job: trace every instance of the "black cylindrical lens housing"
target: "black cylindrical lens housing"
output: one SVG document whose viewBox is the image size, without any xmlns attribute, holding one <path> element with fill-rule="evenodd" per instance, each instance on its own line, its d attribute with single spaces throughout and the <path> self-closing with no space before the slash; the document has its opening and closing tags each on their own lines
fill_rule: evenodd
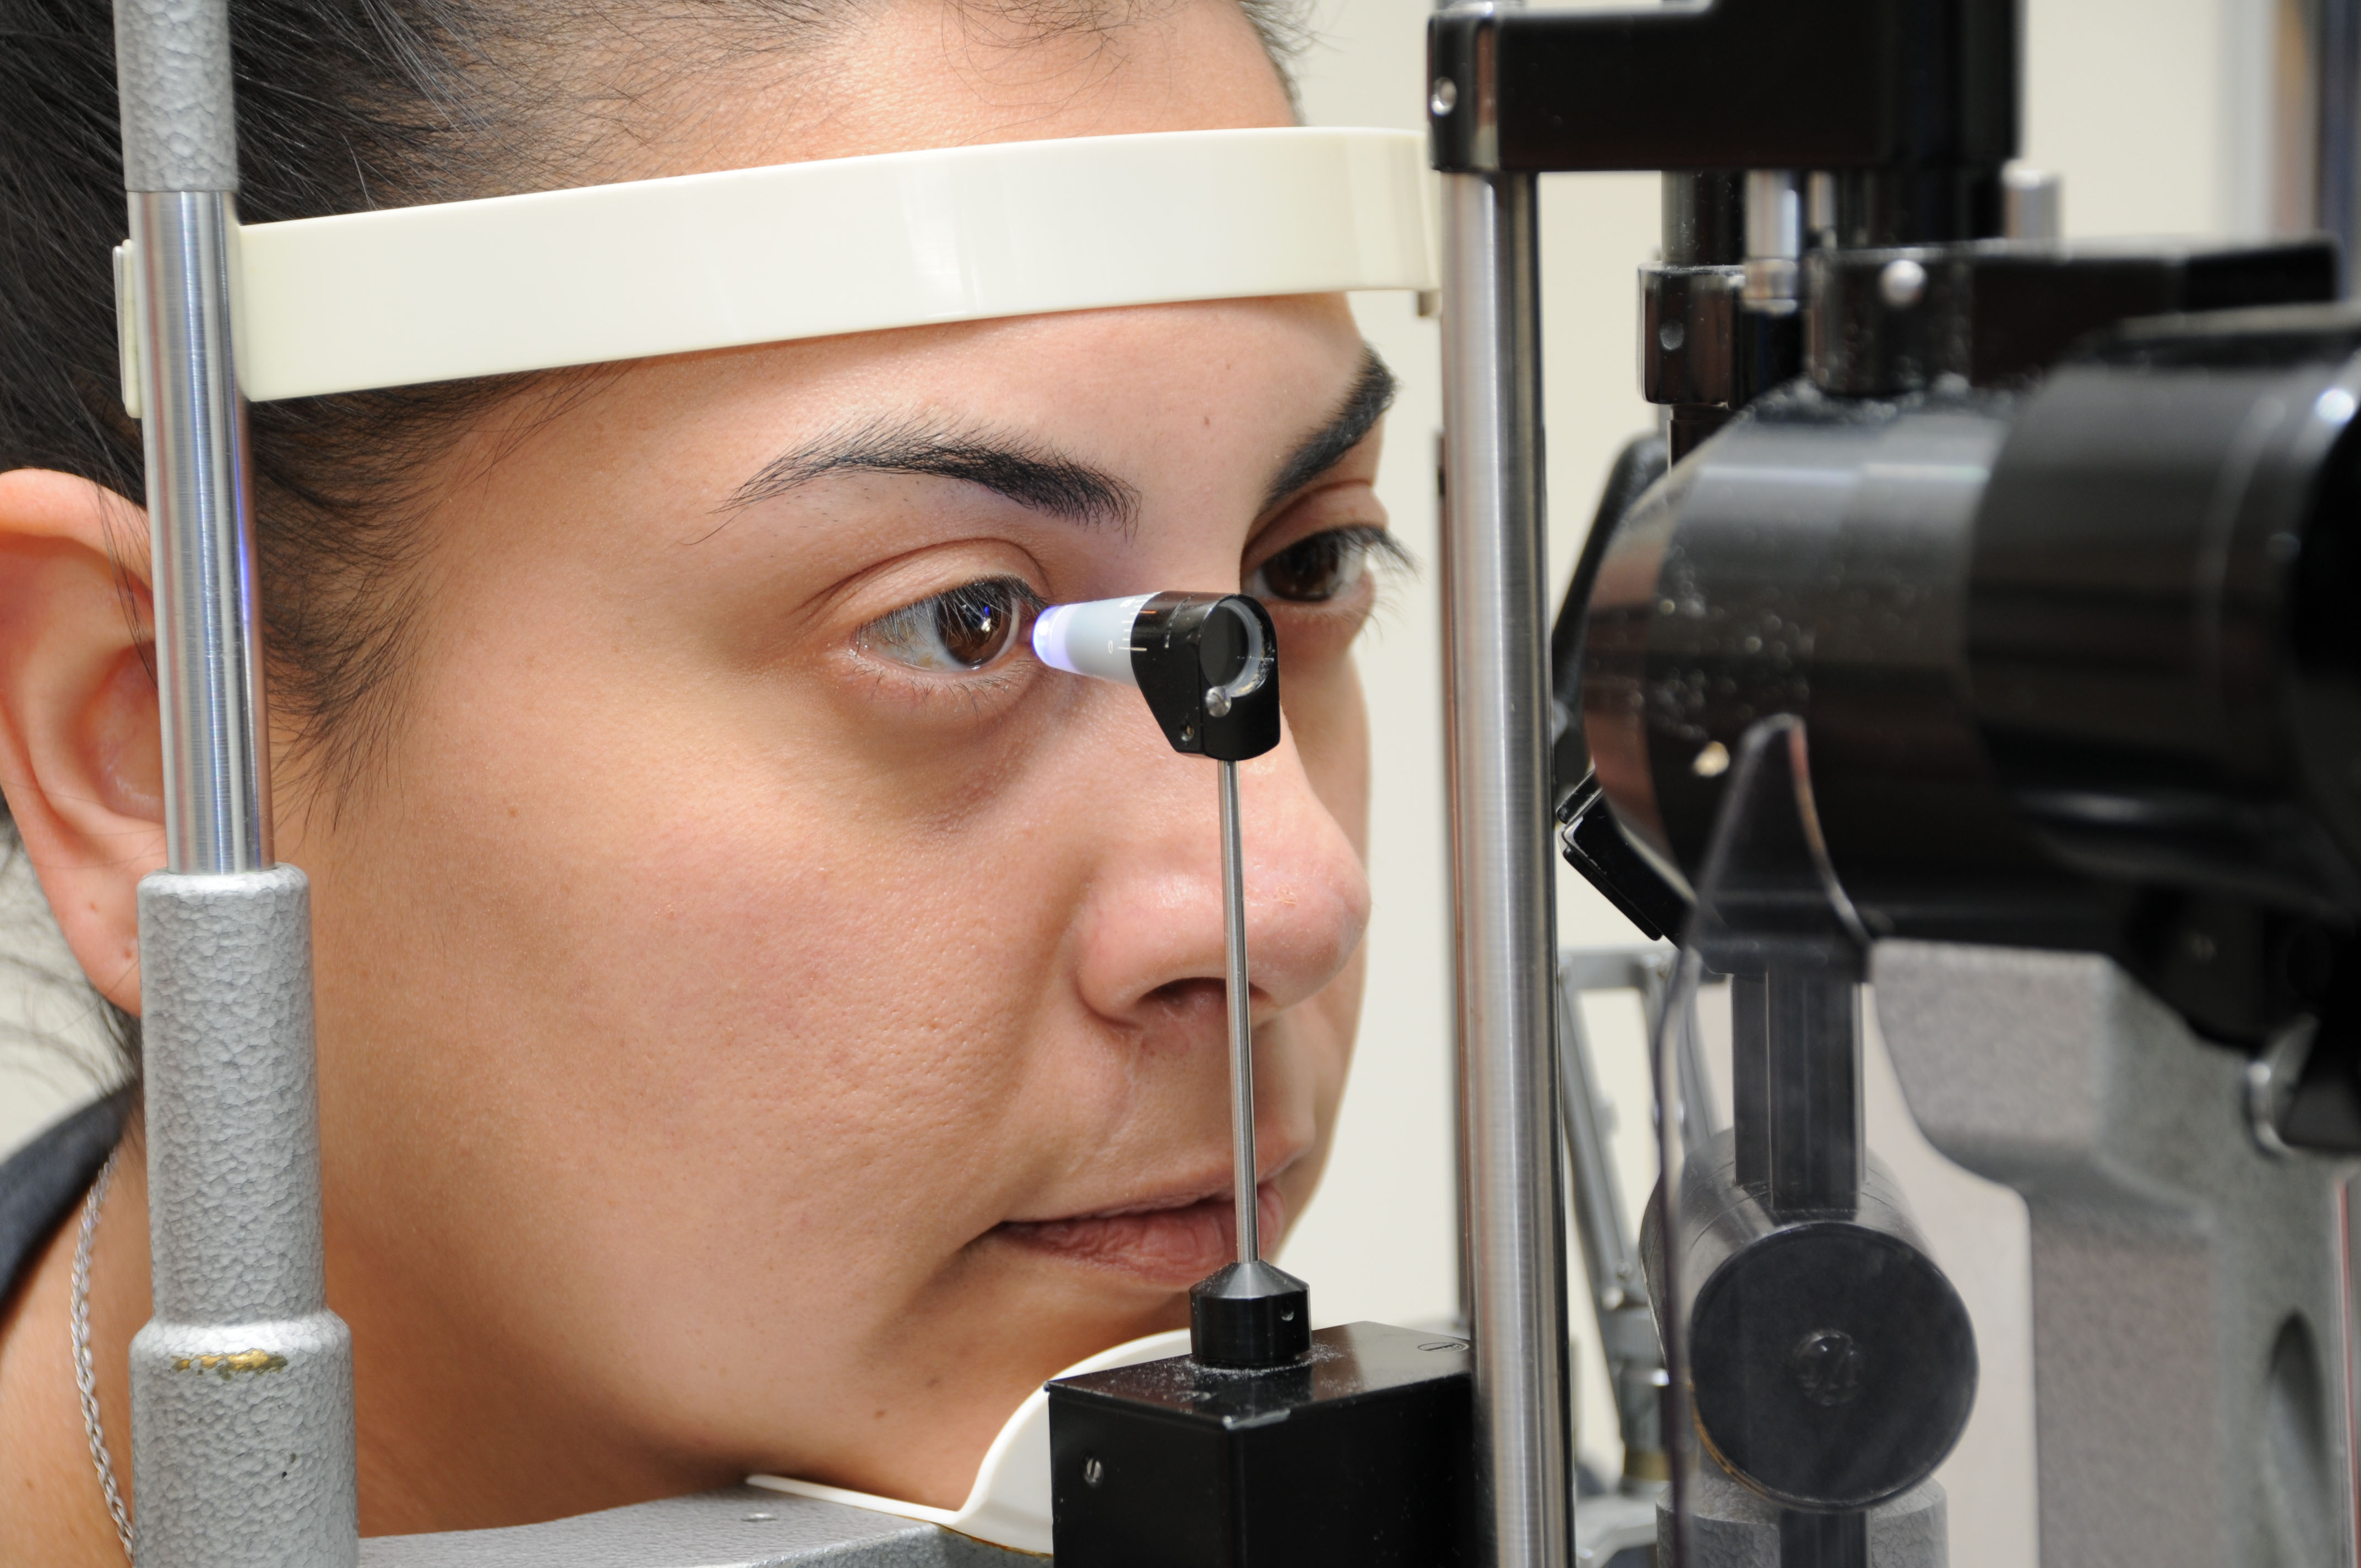
<svg viewBox="0 0 2361 1568">
<path fill-rule="evenodd" d="M 1598 776 L 1627 836 L 1676 876 L 1701 866 L 1728 764 L 1749 724 L 1775 712 L 1806 718 L 1817 811 L 1834 865 L 1871 933 L 2106 951 L 2213 1036 L 2251 1047 L 2327 1001 L 2361 910 L 2361 447 L 2352 425 L 2361 390 L 2361 314 L 2307 307 L 2153 320 L 2123 327 L 2023 392 L 1939 391 L 1896 400 L 1831 399 L 1799 386 L 1768 397 L 1664 480 L 1627 515 L 1601 569 L 1588 624 L 1581 703 Z"/>
<path fill-rule="evenodd" d="M 1249 761 L 1276 748 L 1282 735 L 1276 630 L 1266 608 L 1247 595 L 1158 594 L 1141 609 L 1133 627 L 1131 651 L 1134 674 L 1154 716 L 1176 751 L 1231 762 Z"/>
</svg>

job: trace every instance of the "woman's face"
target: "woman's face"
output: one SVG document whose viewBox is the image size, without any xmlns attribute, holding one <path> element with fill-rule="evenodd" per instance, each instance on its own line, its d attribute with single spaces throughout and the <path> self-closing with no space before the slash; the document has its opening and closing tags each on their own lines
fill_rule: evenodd
<svg viewBox="0 0 2361 1568">
<path fill-rule="evenodd" d="M 1265 1236 L 1301 1210 L 1323 1162 L 1354 1038 L 1365 919 L 1366 718 L 1348 649 L 1371 604 L 1360 541 L 1378 527 L 1375 371 L 1340 298 L 1112 310 L 633 363 L 513 405 L 438 469 L 388 734 L 357 785 L 311 795 L 297 768 L 280 787 L 280 854 L 313 875 L 332 1300 L 356 1329 L 369 1529 L 506 1521 L 522 1464 L 653 1491 L 763 1468 L 952 1504 L 1004 1419 L 1045 1375 L 1104 1344 L 1185 1322 L 1186 1289 L 1231 1254 L 1215 764 L 1170 751 L 1137 693 L 1044 668 L 1021 635 L 1027 606 L 1169 589 L 1260 593 L 1279 625 L 1287 737 L 1242 773 Z M 931 4 L 897 6 L 801 72 L 770 120 L 748 75 L 745 114 L 653 148 L 641 174 L 974 140 L 1288 122 L 1283 92 L 1234 7 L 1207 0 L 1101 35 L 1005 38 Z"/>
</svg>

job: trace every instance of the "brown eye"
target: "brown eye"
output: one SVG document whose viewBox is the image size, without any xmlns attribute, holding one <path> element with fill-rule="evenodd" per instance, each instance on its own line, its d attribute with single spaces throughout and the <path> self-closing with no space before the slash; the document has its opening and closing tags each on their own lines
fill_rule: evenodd
<svg viewBox="0 0 2361 1568">
<path fill-rule="evenodd" d="M 1007 578 L 970 584 L 896 610 L 862 629 L 860 639 L 863 648 L 914 668 L 934 672 L 958 673 L 977 671 L 1002 659 L 1017 644 L 1022 623 L 1039 602 L 1027 586 Z"/>
<path fill-rule="evenodd" d="M 1368 528 L 1335 529 L 1311 535 L 1266 560 L 1250 578 L 1246 590 L 1260 599 L 1314 604 L 1333 599 L 1359 583 L 1372 551 L 1393 553 L 1399 550 L 1382 530 Z"/>
</svg>

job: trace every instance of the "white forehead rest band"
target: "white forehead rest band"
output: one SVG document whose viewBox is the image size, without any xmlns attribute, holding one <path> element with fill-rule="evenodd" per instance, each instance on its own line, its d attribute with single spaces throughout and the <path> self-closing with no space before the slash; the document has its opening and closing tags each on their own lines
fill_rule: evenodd
<svg viewBox="0 0 2361 1568">
<path fill-rule="evenodd" d="M 233 246 L 236 361 L 243 395 L 260 401 L 927 324 L 1164 302 L 1433 286 L 1423 139 L 1412 132 L 1292 127 L 1070 138 L 885 154 L 244 226 Z M 141 270 L 118 253 L 118 284 L 134 287 Z M 126 334 L 126 406 L 137 382 Z"/>
</svg>

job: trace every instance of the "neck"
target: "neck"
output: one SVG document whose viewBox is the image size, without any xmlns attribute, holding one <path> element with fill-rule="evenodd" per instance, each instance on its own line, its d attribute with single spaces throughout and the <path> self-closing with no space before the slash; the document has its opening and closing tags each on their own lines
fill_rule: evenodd
<svg viewBox="0 0 2361 1568">
<path fill-rule="evenodd" d="M 72 1264 L 83 1206 L 78 1201 L 30 1262 L 13 1296 L 0 1310 L 0 1452 L 10 1455 L 6 1512 L 11 1529 L 0 1534 L 0 1568 L 118 1568 L 124 1556 L 93 1460 L 76 1384 L 71 1321 Z M 90 1297 L 90 1343 L 100 1419 L 124 1501 L 130 1505 L 128 1347 L 148 1311 L 146 1179 L 138 1126 L 130 1129 L 93 1240 Z"/>
</svg>

